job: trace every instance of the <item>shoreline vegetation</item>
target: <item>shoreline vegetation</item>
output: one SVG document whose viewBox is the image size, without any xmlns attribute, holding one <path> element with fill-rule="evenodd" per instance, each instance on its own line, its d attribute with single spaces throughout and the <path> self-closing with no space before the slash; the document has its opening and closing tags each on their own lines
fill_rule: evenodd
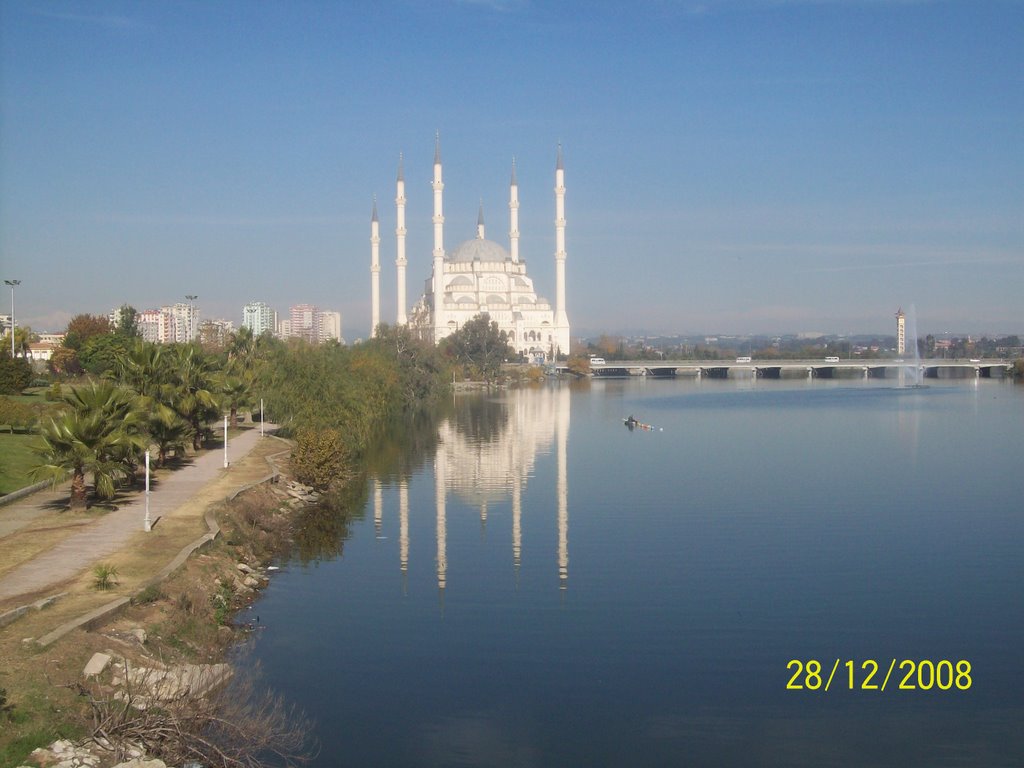
<svg viewBox="0 0 1024 768">
<path fill-rule="evenodd" d="M 247 411 L 262 396 L 268 420 L 276 421 L 290 456 L 280 460 L 281 482 L 262 482 L 226 502 L 224 498 L 249 475 L 265 477 L 267 452 L 283 451 L 280 441 L 269 439 L 187 506 L 138 539 L 142 551 L 126 549 L 90 567 L 58 590 L 66 594 L 0 628 L 0 766 L 42 765 L 69 758 L 74 744 L 88 743 L 93 757 L 84 764 L 110 766 L 133 757 L 159 758 L 171 767 L 195 760 L 206 766 L 299 765 L 316 752 L 302 714 L 261 689 L 242 658 L 245 638 L 258 627 L 235 624 L 236 615 L 256 599 L 278 561 L 305 563 L 338 555 L 350 516 L 361 512 L 366 492 L 364 468 L 367 450 L 382 427 L 413 417 L 450 390 L 451 365 L 441 350 L 415 339 L 403 329 L 382 328 L 378 338 L 357 346 L 290 344 L 261 338 L 218 358 L 194 346 L 173 352 L 136 340 L 112 360 L 103 378 L 63 391 L 53 423 L 88 412 L 88 403 L 112 409 L 101 421 L 129 427 L 127 443 L 111 429 L 99 436 L 105 452 L 79 470 L 95 482 L 72 484 L 79 503 L 47 514 L 47 538 L 86 524 L 123 499 L 126 487 L 137 491 L 139 453 L 159 440 L 139 419 L 181 405 L 208 409 L 166 444 L 166 464 L 204 449 L 216 450 L 211 427 L 223 411 Z M 174 399 L 173 380 L 155 357 L 184 355 L 203 371 L 204 381 L 191 387 L 211 394 L 205 407 L 199 398 Z M 34 640 L 69 619 L 119 596 L 132 597 L 122 610 L 42 647 Z M 146 585 L 156 564 L 165 565 L 183 543 L 203 533 L 209 510 L 221 533 L 162 581 Z M 249 377 L 247 393 L 229 404 L 224 378 L 234 373 Z M 16 535 L 0 539 L 0 551 L 18 545 Z M 132 362 L 146 370 L 132 380 Z M 57 467 L 54 450 L 42 458 Z"/>
</svg>

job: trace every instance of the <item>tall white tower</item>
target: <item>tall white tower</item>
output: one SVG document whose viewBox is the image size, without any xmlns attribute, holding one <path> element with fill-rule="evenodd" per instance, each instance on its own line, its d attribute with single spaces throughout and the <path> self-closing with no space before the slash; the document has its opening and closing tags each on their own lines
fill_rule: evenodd
<svg viewBox="0 0 1024 768">
<path fill-rule="evenodd" d="M 519 261 L 519 240 L 520 234 L 518 226 L 518 212 L 519 206 L 515 162 L 513 157 L 510 187 L 510 199 L 509 203 L 510 215 L 510 251 L 511 259 L 514 263 Z"/>
<path fill-rule="evenodd" d="M 378 326 L 380 322 L 380 271 L 379 248 L 380 243 L 379 228 L 379 222 L 376 204 L 376 200 L 374 199 L 371 222 L 371 337 L 376 336 Z"/>
<path fill-rule="evenodd" d="M 555 178 L 556 224 L 556 250 L 555 254 L 556 270 L 556 298 L 554 324 L 555 332 L 553 343 L 553 353 L 569 354 L 569 325 L 565 307 L 565 263 L 566 259 L 565 234 L 566 221 L 565 216 L 565 193 L 563 160 L 561 144 L 559 142 L 558 149 Z"/>
<path fill-rule="evenodd" d="M 444 220 L 443 211 L 443 188 L 439 133 L 435 137 L 435 154 L 433 170 L 433 190 L 434 212 L 433 216 L 434 234 L 432 289 L 433 293 L 434 343 L 439 342 L 446 326 L 444 308 L 443 264 L 444 260 L 443 227 Z"/>
<path fill-rule="evenodd" d="M 405 188 L 403 170 L 403 159 L 401 153 L 399 163 L 396 185 L 396 194 L 397 224 L 396 229 L 397 251 L 396 263 L 397 273 L 397 299 L 398 305 L 396 323 L 401 326 L 407 324 L 406 307 L 406 268 L 407 264 L 406 255 L 405 199 Z"/>
<path fill-rule="evenodd" d="M 897 353 L 901 356 L 906 353 L 906 329 L 905 314 L 901 308 L 899 308 L 896 314 L 897 326 Z"/>
</svg>

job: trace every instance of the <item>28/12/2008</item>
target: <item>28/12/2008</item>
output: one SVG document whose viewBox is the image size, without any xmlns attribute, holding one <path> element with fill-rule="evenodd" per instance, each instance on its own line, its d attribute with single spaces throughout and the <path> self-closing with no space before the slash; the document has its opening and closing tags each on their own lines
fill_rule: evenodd
<svg viewBox="0 0 1024 768">
<path fill-rule="evenodd" d="M 852 690 L 885 691 L 897 666 L 897 659 L 881 663 L 873 659 L 864 660 L 859 664 L 853 660 L 843 660 L 837 658 L 828 673 L 824 675 L 822 663 L 815 659 L 806 660 L 794 659 L 787 662 L 787 669 L 793 673 L 786 685 L 786 690 L 828 691 L 834 685 Z M 972 685 L 972 664 L 966 660 L 941 660 L 937 661 L 904 659 L 898 663 L 897 690 L 952 690 L 967 691 Z M 837 681 L 835 676 L 841 665 L 843 669 Z"/>
</svg>

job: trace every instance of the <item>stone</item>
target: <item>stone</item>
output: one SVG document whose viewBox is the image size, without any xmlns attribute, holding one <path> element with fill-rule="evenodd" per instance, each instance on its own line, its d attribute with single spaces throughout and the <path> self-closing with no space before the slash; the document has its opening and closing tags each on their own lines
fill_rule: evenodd
<svg viewBox="0 0 1024 768">
<path fill-rule="evenodd" d="M 83 671 L 83 676 L 88 678 L 98 675 L 105 671 L 110 664 L 112 659 L 110 655 L 105 653 L 95 653 L 88 662 Z"/>
<path fill-rule="evenodd" d="M 135 757 L 128 761 L 117 764 L 112 768 L 167 768 L 166 764 L 161 759 L 152 759 L 148 760 L 141 757 Z"/>
<path fill-rule="evenodd" d="M 248 574 L 253 573 L 253 569 L 247 565 L 243 563 L 238 563 L 236 568 L 243 573 Z"/>
<path fill-rule="evenodd" d="M 144 645 L 148 638 L 147 634 L 145 630 L 140 628 L 134 628 L 130 630 L 128 634 L 134 637 L 139 643 Z"/>
<path fill-rule="evenodd" d="M 251 576 L 246 576 L 246 577 L 243 581 L 246 587 L 255 588 L 260 585 L 258 580 Z"/>
</svg>

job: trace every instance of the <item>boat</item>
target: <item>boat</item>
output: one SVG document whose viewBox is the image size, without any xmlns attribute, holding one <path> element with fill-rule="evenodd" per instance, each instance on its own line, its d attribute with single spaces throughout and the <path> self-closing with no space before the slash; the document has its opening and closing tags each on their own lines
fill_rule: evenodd
<svg viewBox="0 0 1024 768">
<path fill-rule="evenodd" d="M 639 429 L 649 431 L 653 431 L 654 427 L 651 425 L 643 423 L 636 419 L 631 414 L 628 418 L 624 418 L 623 421 L 626 427 L 630 430 Z"/>
</svg>

